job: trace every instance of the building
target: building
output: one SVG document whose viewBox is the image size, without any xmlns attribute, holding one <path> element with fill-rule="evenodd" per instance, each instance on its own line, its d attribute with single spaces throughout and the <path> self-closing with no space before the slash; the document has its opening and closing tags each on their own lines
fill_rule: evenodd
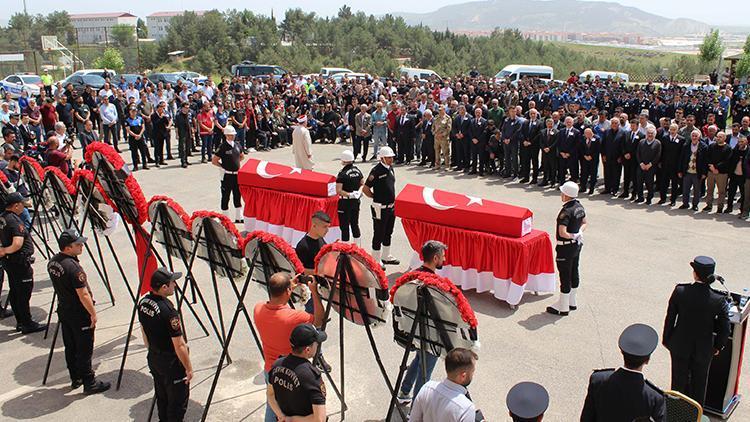
<svg viewBox="0 0 750 422">
<path fill-rule="evenodd" d="M 151 14 L 146 17 L 146 23 L 149 37 L 157 41 L 167 36 L 167 31 L 171 23 L 172 17 L 183 15 L 185 11 L 164 11 L 162 12 L 158 12 Z M 196 15 L 201 16 L 206 12 L 204 11 L 193 11 Z"/>
<path fill-rule="evenodd" d="M 134 27 L 134 34 L 138 18 L 136 16 L 126 12 L 112 12 L 110 13 L 69 14 L 70 20 L 73 26 L 77 31 L 78 43 L 83 44 L 92 44 L 109 42 L 111 39 L 109 32 L 114 25 L 129 25 Z"/>
</svg>

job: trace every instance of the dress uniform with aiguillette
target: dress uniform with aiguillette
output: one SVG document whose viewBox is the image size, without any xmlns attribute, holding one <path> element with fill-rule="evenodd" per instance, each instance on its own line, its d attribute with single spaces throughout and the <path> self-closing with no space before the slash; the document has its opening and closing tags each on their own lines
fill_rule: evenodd
<svg viewBox="0 0 750 422">
<path fill-rule="evenodd" d="M 166 295 L 158 294 L 162 286 L 166 286 L 181 277 L 181 273 L 172 273 L 162 267 L 154 272 L 151 279 L 151 292 L 142 298 L 138 306 L 138 315 L 148 348 L 147 360 L 150 371 L 154 379 L 154 386 L 159 418 L 161 422 L 182 421 L 186 412 L 189 396 L 188 378 L 185 367 L 177 355 L 172 338 L 183 336 L 181 322 L 178 312 Z"/>
<path fill-rule="evenodd" d="M 242 207 L 240 191 L 238 181 L 238 174 L 244 154 L 239 143 L 235 141 L 236 131 L 233 126 L 227 125 L 223 132 L 225 138 L 218 148 L 212 159 L 212 163 L 221 168 L 222 173 L 221 188 L 221 208 L 224 215 L 231 219 L 229 212 L 229 205 L 230 195 L 232 196 L 235 213 L 234 220 L 235 223 L 242 223 L 243 219 Z"/>
<path fill-rule="evenodd" d="M 340 157 L 343 167 L 337 176 L 336 183 L 341 185 L 339 192 L 339 198 L 337 208 L 339 219 L 339 224 L 341 231 L 341 241 L 348 242 L 350 238 L 350 230 L 353 243 L 360 247 L 360 231 L 359 222 L 361 187 L 363 183 L 363 174 L 354 164 L 355 157 L 351 150 L 344 150 Z"/>
<path fill-rule="evenodd" d="M 58 239 L 58 245 L 61 251 L 51 258 L 47 266 L 48 272 L 58 300 L 57 311 L 64 344 L 66 361 L 71 380 L 71 388 L 76 389 L 82 385 L 84 386 L 84 394 L 93 394 L 105 391 L 110 388 L 110 384 L 96 380 L 91 363 L 94 344 L 95 316 L 94 303 L 90 293 L 86 273 L 77 259 L 83 248 L 68 248 L 72 245 L 82 245 L 87 241 L 87 237 L 81 236 L 76 229 L 69 229 L 62 232 Z M 80 288 L 83 293 L 79 295 Z"/>
<path fill-rule="evenodd" d="M 546 389 L 542 385 L 532 382 L 520 382 L 511 388 L 506 397 L 506 403 L 513 422 L 518 422 L 537 421 L 542 416 L 549 406 L 549 395 Z"/>
<path fill-rule="evenodd" d="M 559 274 L 561 286 L 561 293 L 557 302 L 551 306 L 547 307 L 547 312 L 556 315 L 567 316 L 570 310 L 577 310 L 576 295 L 580 280 L 579 273 L 579 260 L 583 242 L 583 232 L 586 227 L 586 214 L 584 208 L 577 199 L 579 188 L 575 182 L 567 181 L 559 188 L 562 194 L 563 206 L 557 218 L 555 229 L 556 244 L 556 262 Z"/>
<path fill-rule="evenodd" d="M 687 395 L 703 406 L 705 399 L 708 373 L 713 356 L 721 351 L 727 343 L 730 330 L 728 311 L 729 307 L 726 294 L 712 289 L 709 285 L 716 279 L 714 274 L 715 262 L 712 258 L 705 256 L 697 256 L 691 263 L 694 273 L 695 282 L 677 285 L 670 298 L 663 333 L 663 344 L 670 350 L 672 367 L 671 376 L 671 388 Z"/>
<path fill-rule="evenodd" d="M 664 393 L 646 379 L 640 369 L 649 361 L 651 355 L 658 345 L 658 334 L 652 327 L 642 324 L 633 324 L 625 329 L 621 335 L 618 344 L 626 364 L 618 369 L 606 369 L 594 371 L 591 376 L 580 420 L 582 422 L 632 422 L 638 420 L 664 422 L 666 410 Z M 631 368 L 627 368 L 629 360 Z"/>
<path fill-rule="evenodd" d="M 385 264 L 399 265 L 399 261 L 390 255 L 391 238 L 394 229 L 395 219 L 394 205 L 395 201 L 395 175 L 392 163 L 395 155 L 391 147 L 383 147 L 378 152 L 380 162 L 373 167 L 365 183 L 367 193 L 373 200 L 371 207 L 374 228 L 372 243 L 372 255 L 376 260 Z M 382 246 L 382 257 L 381 254 L 381 244 Z"/>
</svg>

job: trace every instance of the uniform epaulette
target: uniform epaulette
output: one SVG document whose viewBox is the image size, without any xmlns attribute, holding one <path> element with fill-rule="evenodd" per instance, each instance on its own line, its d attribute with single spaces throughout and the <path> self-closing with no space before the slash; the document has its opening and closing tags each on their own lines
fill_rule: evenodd
<svg viewBox="0 0 750 422">
<path fill-rule="evenodd" d="M 680 282 L 676 283 L 676 286 L 687 286 L 693 284 L 692 282 Z"/>
<path fill-rule="evenodd" d="M 602 369 L 596 369 L 592 371 L 595 373 L 596 373 L 608 371 L 613 371 L 613 372 L 617 369 L 613 368 L 606 368 Z"/>
<path fill-rule="evenodd" d="M 652 388 L 657 392 L 660 394 L 663 394 L 663 390 L 659 387 L 647 379 L 645 379 L 645 384 Z"/>
</svg>

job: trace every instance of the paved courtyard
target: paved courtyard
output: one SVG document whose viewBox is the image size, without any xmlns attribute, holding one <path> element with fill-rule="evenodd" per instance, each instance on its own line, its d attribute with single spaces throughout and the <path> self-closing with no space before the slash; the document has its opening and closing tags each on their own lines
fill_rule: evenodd
<svg viewBox="0 0 750 422">
<path fill-rule="evenodd" d="M 487 293 L 465 292 L 479 318 L 480 358 L 471 390 L 472 397 L 490 421 L 509 421 L 504 398 L 511 386 L 520 381 L 537 381 L 547 388 L 552 399 L 545 421 L 572 421 L 579 418 L 591 369 L 617 366 L 622 362 L 616 341 L 623 328 L 635 322 L 650 324 L 661 334 L 668 298 L 676 282 L 691 281 L 690 259 L 701 253 L 714 256 L 729 288 L 737 292 L 750 285 L 746 262 L 750 241 L 750 224 L 733 216 L 689 213 L 656 205 L 648 207 L 598 196 L 582 198 L 590 222 L 582 255 L 579 309 L 563 319 L 546 314 L 544 309 L 554 301 L 554 295 L 525 295 L 516 311 Z M 44 340 L 41 333 L 22 337 L 14 331 L 14 318 L 0 320 L 0 419 L 46 421 L 105 421 L 146 420 L 152 395 L 151 379 L 146 364 L 146 352 L 139 330 L 134 330 L 121 389 L 90 397 L 71 391 L 59 338 L 48 384 L 40 385 L 51 339 Z M 558 192 L 512 183 L 493 177 L 484 178 L 415 167 L 396 167 L 397 190 L 409 182 L 529 207 L 534 213 L 534 227 L 552 233 L 560 202 Z M 265 396 L 261 359 L 246 324 L 240 324 L 230 349 L 233 363 L 223 370 L 208 420 L 216 421 L 262 421 Z M 389 397 L 363 328 L 346 322 L 344 367 L 346 375 L 347 421 L 383 421 Z M 110 303 L 88 256 L 81 259 L 88 272 L 99 312 L 94 358 L 95 371 L 102 380 L 115 382 L 133 305 L 111 259 L 108 266 L 117 305 Z M 147 199 L 156 193 L 172 196 L 190 213 L 198 209 L 219 210 L 219 171 L 208 164 L 195 164 L 184 170 L 175 159 L 165 168 L 135 173 Z M 221 350 L 215 336 L 203 336 L 194 319 L 187 311 L 185 315 L 195 374 L 186 421 L 199 420 Z M 43 261 L 37 253 L 35 290 L 32 299 L 32 313 L 39 320 L 47 318 L 53 291 Z M 394 382 L 403 350 L 395 344 L 389 323 L 373 330 L 385 366 Z M 647 378 L 665 389 L 669 388 L 669 353 L 660 345 L 645 370 Z M 335 174 L 341 166 L 337 158 L 344 146 L 314 144 L 316 170 Z M 122 228 L 110 238 L 132 282 L 136 279 L 136 257 Z M 338 381 L 338 318 L 333 318 L 324 350 Z M 212 310 L 217 309 L 206 264 L 198 262 L 193 269 Z M 401 224 L 397 221 L 392 251 L 405 264 L 411 255 Z M 225 279 L 219 279 L 226 326 L 237 303 Z M 252 156 L 284 164 L 293 164 L 290 147 Z M 369 245 L 372 228 L 366 199 L 362 206 L 363 245 Z M 332 420 L 340 420 L 339 403 L 329 387 L 328 410 Z M 731 420 L 750 421 L 749 403 L 741 403 Z M 250 307 L 265 298 L 260 288 L 252 288 L 245 303 Z M 393 281 L 406 267 L 388 267 L 389 278 Z M 432 376 L 443 379 L 444 371 L 440 362 Z M 749 394 L 747 378 L 741 383 L 740 394 Z M 365 175 L 374 163 L 360 164 Z M 743 372 L 748 376 L 748 358 Z"/>
</svg>

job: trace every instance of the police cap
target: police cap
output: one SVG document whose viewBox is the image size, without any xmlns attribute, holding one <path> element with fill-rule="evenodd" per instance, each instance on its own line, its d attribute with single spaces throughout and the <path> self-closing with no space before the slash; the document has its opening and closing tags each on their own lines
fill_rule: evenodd
<svg viewBox="0 0 750 422">
<path fill-rule="evenodd" d="M 509 410 L 512 415 L 520 418 L 527 419 L 537 418 L 547 410 L 549 403 L 549 396 L 547 390 L 539 384 L 532 382 L 520 382 L 511 388 L 506 397 L 506 402 Z"/>
<path fill-rule="evenodd" d="M 641 357 L 646 357 L 651 355 L 658 345 L 658 333 L 651 327 L 644 324 L 637 323 L 629 326 L 624 330 L 619 338 L 618 345 L 621 351 L 630 355 Z"/>
<path fill-rule="evenodd" d="M 5 206 L 6 208 L 17 203 L 25 201 L 23 197 L 20 193 L 16 192 L 11 192 L 13 193 L 8 194 L 5 199 Z"/>
<path fill-rule="evenodd" d="M 150 283 L 152 290 L 157 290 L 164 285 L 168 285 L 172 281 L 179 279 L 183 274 L 180 272 L 170 272 L 167 268 L 163 267 L 158 267 L 154 272 L 151 277 Z"/>
<path fill-rule="evenodd" d="M 68 246 L 72 244 L 79 243 L 84 243 L 87 241 L 87 237 L 83 236 L 74 228 L 70 228 L 62 232 L 58 238 L 58 245 L 61 250 Z"/>
<path fill-rule="evenodd" d="M 713 258 L 706 256 L 696 256 L 690 264 L 696 273 L 702 278 L 704 278 L 714 273 L 716 264 Z"/>
<path fill-rule="evenodd" d="M 323 331 L 318 330 L 314 325 L 307 323 L 309 324 L 298 324 L 293 330 L 290 336 L 290 343 L 293 348 L 310 346 L 310 344 L 324 342 L 327 338 L 327 334 Z"/>
</svg>

